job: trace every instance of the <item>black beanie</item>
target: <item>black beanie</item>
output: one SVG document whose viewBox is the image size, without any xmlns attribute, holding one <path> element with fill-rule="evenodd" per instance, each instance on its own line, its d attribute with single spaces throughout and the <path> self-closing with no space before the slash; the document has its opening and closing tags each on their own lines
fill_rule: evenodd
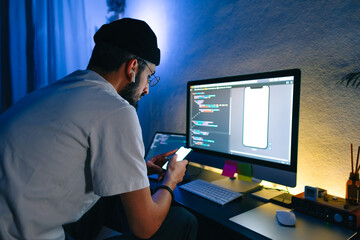
<svg viewBox="0 0 360 240">
<path fill-rule="evenodd" d="M 157 38 L 155 34 L 146 22 L 139 20 L 128 18 L 124 18 L 104 25 L 95 33 L 94 38 L 95 43 L 107 42 L 117 46 L 121 48 L 158 66 L 160 62 L 160 50 L 157 45 Z"/>
</svg>

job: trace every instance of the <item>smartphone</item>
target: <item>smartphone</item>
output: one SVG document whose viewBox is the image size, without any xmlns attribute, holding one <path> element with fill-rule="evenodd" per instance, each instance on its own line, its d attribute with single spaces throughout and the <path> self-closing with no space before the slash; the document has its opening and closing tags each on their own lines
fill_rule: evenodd
<svg viewBox="0 0 360 240">
<path fill-rule="evenodd" d="M 177 155 L 177 161 L 181 161 L 185 159 L 184 158 L 193 150 L 190 148 L 180 147 L 176 152 L 175 154 Z M 167 168 L 168 162 L 166 162 L 163 166 L 162 168 L 166 170 Z"/>
<path fill-rule="evenodd" d="M 269 117 L 269 86 L 264 86 L 260 88 L 256 87 L 257 88 L 246 87 L 244 91 L 244 99 L 243 122 L 243 144 L 245 147 L 254 148 L 265 149 L 268 147 Z"/>
</svg>

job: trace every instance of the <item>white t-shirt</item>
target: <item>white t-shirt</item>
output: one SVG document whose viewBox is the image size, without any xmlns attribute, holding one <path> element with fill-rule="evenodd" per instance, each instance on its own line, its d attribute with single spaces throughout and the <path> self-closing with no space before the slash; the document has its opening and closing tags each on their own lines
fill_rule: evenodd
<svg viewBox="0 0 360 240">
<path fill-rule="evenodd" d="M 127 101 L 120 97 L 112 85 L 93 71 L 77 71 L 54 83 L 29 95 L 0 116 L 0 239 L 64 239 L 63 224 L 76 221 L 97 202 L 100 196 L 109 196 L 141 189 L 149 186 L 146 165 L 144 158 L 144 147 L 138 117 L 134 108 Z"/>
</svg>

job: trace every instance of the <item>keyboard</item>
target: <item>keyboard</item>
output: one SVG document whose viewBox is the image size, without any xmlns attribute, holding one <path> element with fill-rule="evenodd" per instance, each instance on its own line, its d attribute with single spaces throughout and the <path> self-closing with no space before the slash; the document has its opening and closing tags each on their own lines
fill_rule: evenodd
<svg viewBox="0 0 360 240">
<path fill-rule="evenodd" d="M 241 197 L 243 194 L 226 189 L 208 182 L 203 180 L 198 179 L 182 185 L 178 187 L 180 188 L 190 192 L 214 202 L 221 205 L 224 205 L 237 198 Z"/>
</svg>

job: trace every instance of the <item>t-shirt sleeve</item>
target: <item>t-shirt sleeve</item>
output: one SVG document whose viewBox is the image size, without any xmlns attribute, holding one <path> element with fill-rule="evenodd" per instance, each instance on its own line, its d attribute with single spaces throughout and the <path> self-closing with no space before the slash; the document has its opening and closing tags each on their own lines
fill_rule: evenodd
<svg viewBox="0 0 360 240">
<path fill-rule="evenodd" d="M 146 164 L 144 160 L 144 147 L 141 130 L 137 114 L 131 106 L 126 106 L 106 117 L 94 127 L 90 135 L 90 141 L 92 180 L 94 193 L 100 196 L 109 196 L 142 189 L 149 186 Z"/>
</svg>

